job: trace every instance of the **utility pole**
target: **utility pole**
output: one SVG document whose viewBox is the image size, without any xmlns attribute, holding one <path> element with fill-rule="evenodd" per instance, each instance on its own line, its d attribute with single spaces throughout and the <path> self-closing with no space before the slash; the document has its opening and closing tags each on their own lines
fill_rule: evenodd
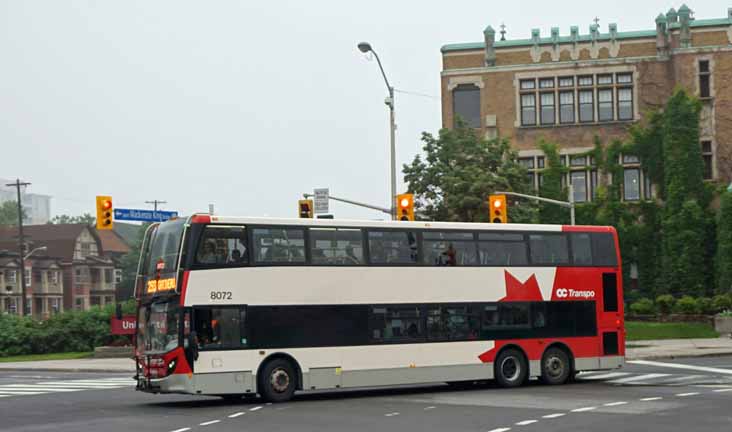
<svg viewBox="0 0 732 432">
<path fill-rule="evenodd" d="M 26 294 L 26 287 L 24 257 L 24 244 L 23 221 L 23 215 L 21 199 L 21 186 L 27 186 L 32 183 L 26 182 L 22 182 L 17 178 L 15 183 L 6 184 L 6 186 L 12 186 L 16 187 L 17 193 L 18 218 L 19 236 L 18 245 L 19 251 L 20 271 L 21 289 L 20 316 L 25 316 Z"/>
<path fill-rule="evenodd" d="M 157 200 L 147 201 L 145 201 L 145 203 L 154 205 L 154 211 L 153 218 L 156 220 L 158 220 L 157 214 L 158 204 L 165 204 L 168 202 L 159 200 L 155 199 Z"/>
</svg>

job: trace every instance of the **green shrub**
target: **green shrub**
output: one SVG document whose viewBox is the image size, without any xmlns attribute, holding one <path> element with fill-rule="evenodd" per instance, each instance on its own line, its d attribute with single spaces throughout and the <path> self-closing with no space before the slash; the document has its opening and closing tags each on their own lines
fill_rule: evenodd
<svg viewBox="0 0 732 432">
<path fill-rule="evenodd" d="M 656 298 L 656 304 L 659 310 L 663 314 L 670 314 L 673 310 L 675 303 L 675 298 L 671 295 L 667 294 L 665 295 L 661 295 Z"/>
<path fill-rule="evenodd" d="M 16 355 L 90 351 L 97 347 L 121 341 L 124 337 L 110 335 L 110 318 L 114 315 L 115 311 L 113 304 L 103 308 L 94 307 L 87 311 L 68 311 L 55 315 L 44 321 L 36 321 L 31 318 L 5 314 L 0 314 L 0 356 L 11 356 Z M 123 313 L 131 313 L 134 309 L 134 301 L 123 305 Z"/>
<path fill-rule="evenodd" d="M 713 297 L 712 302 L 713 308 L 713 312 L 717 313 L 722 312 L 726 310 L 732 309 L 732 296 L 725 294 L 721 294 Z"/>
<path fill-rule="evenodd" d="M 646 298 L 642 298 L 635 302 L 630 305 L 630 309 L 633 314 L 640 315 L 651 315 L 656 313 L 656 309 L 654 304 L 651 299 Z"/>
<path fill-rule="evenodd" d="M 698 312 L 702 314 L 711 315 L 715 313 L 713 305 L 713 300 L 708 297 L 701 297 L 697 299 L 697 304 Z"/>
<path fill-rule="evenodd" d="M 699 303 L 696 299 L 692 297 L 687 295 L 679 299 L 676 303 L 675 312 L 683 314 L 694 314 L 699 313 Z"/>
</svg>

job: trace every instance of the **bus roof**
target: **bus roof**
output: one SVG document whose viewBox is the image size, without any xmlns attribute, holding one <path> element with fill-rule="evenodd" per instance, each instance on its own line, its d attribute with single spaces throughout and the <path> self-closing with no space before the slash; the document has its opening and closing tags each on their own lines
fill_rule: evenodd
<svg viewBox="0 0 732 432">
<path fill-rule="evenodd" d="M 319 219 L 297 218 L 249 217 L 235 217 L 197 214 L 190 217 L 189 222 L 194 223 L 205 223 L 225 225 L 245 225 L 250 224 L 263 225 L 343 227 L 392 228 L 439 229 L 491 230 L 498 231 L 545 231 L 550 232 L 573 231 L 606 232 L 614 232 L 615 228 L 607 226 L 579 226 L 536 224 L 510 224 L 450 222 L 420 221 L 383 221 L 352 219 Z"/>
</svg>

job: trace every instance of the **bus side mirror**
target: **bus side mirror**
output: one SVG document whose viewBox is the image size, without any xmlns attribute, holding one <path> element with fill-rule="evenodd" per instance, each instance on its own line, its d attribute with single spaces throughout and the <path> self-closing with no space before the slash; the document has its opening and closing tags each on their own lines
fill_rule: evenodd
<svg viewBox="0 0 732 432">
<path fill-rule="evenodd" d="M 122 306 L 120 303 L 116 303 L 115 308 L 115 316 L 117 320 L 121 320 L 122 318 Z"/>
</svg>

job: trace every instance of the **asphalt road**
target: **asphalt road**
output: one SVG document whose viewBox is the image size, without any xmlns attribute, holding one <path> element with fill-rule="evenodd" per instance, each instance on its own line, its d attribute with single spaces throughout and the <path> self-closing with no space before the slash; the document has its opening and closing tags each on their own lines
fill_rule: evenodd
<svg viewBox="0 0 732 432">
<path fill-rule="evenodd" d="M 500 389 L 489 383 L 458 390 L 444 385 L 302 394 L 289 403 L 269 405 L 256 398 L 230 402 L 215 398 L 177 395 L 151 395 L 134 391 L 129 375 L 107 374 L 0 372 L 0 431 L 101 431 L 105 432 L 264 431 L 294 430 L 299 431 L 469 431 L 494 432 L 542 430 L 547 431 L 732 431 L 732 356 L 726 356 L 627 364 L 622 370 L 582 374 L 576 383 L 554 387 L 534 383 L 518 389 Z"/>
</svg>

